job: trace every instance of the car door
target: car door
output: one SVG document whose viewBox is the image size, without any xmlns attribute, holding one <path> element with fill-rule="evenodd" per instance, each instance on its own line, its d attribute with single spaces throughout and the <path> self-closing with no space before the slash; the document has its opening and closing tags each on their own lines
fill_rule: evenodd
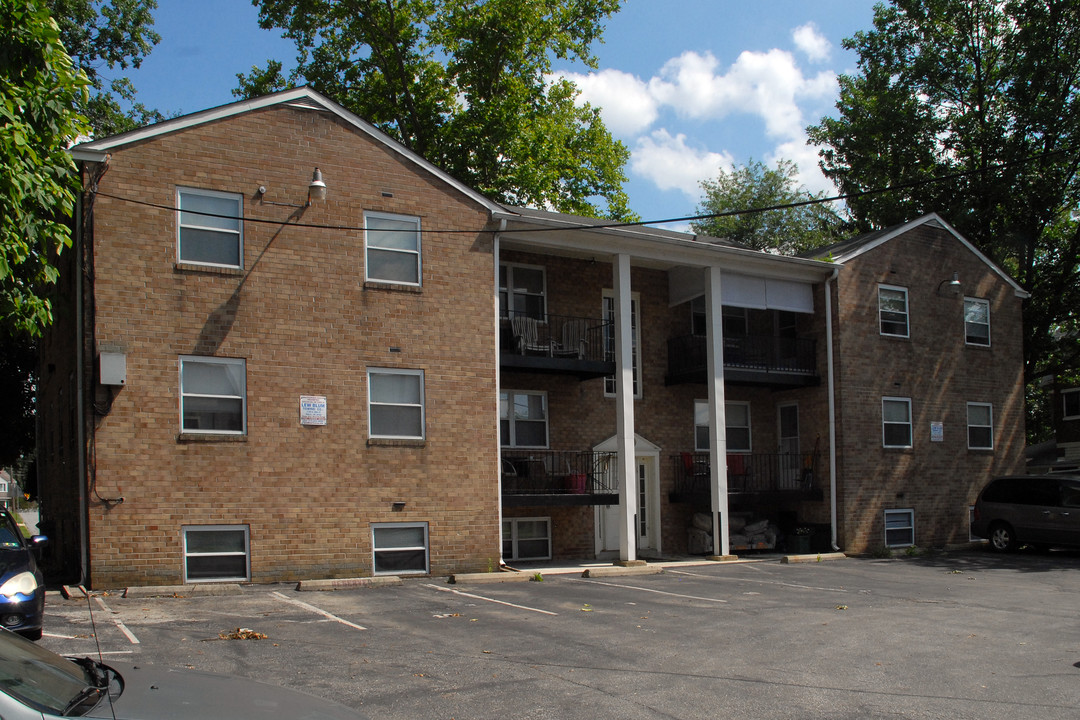
<svg viewBox="0 0 1080 720">
<path fill-rule="evenodd" d="M 1052 532 L 1055 539 L 1050 540 L 1051 544 L 1058 544 L 1080 546 L 1080 480 L 1061 478 L 1058 480 L 1060 501 L 1058 506 L 1051 511 Z"/>
<path fill-rule="evenodd" d="M 1060 513 L 1059 503 L 1060 499 L 1056 478 L 1048 477 L 1027 477 L 1018 479 L 1016 503 L 1010 508 L 1015 513 L 1012 524 L 1016 532 L 1017 540 L 1022 543 L 1045 544 L 1055 542 L 1057 517 Z"/>
</svg>

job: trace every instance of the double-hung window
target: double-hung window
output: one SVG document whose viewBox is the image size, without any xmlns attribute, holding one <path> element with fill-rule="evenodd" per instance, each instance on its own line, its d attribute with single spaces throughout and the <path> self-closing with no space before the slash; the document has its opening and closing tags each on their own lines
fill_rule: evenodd
<svg viewBox="0 0 1080 720">
<path fill-rule="evenodd" d="M 548 446 L 548 417 L 546 392 L 536 392 L 507 390 L 500 393 L 500 434 L 502 446 L 520 448 L 543 448 Z"/>
<path fill-rule="evenodd" d="M 369 404 L 369 437 L 385 439 L 425 439 L 424 375 L 422 370 L 390 369 L 369 369 L 368 374 Z"/>
<path fill-rule="evenodd" d="M 638 293 L 633 293 L 631 303 L 631 343 L 633 382 L 633 393 L 635 398 L 641 398 L 641 370 L 639 358 L 639 346 L 640 302 Z M 612 290 L 604 290 L 602 302 L 603 324 L 603 339 L 605 351 L 605 358 L 609 361 L 615 361 L 616 357 L 615 332 L 615 298 Z M 604 391 L 606 396 L 615 396 L 617 384 L 616 376 L 605 376 L 604 381 Z"/>
<path fill-rule="evenodd" d="M 964 305 L 965 339 L 967 344 L 971 345 L 990 346 L 990 309 L 988 300 L 973 298 L 965 298 Z"/>
<path fill-rule="evenodd" d="M 1080 388 L 1073 388 L 1061 392 L 1063 404 L 1063 420 L 1071 420 L 1080 419 Z"/>
<path fill-rule="evenodd" d="M 499 268 L 499 296 L 501 317 L 527 317 L 542 321 L 546 320 L 546 275 L 544 267 L 538 266 L 502 263 Z"/>
<path fill-rule="evenodd" d="M 246 581 L 250 579 L 249 542 L 249 528 L 245 525 L 208 525 L 204 526 L 187 526 L 183 527 L 184 565 L 184 583 L 197 582 Z"/>
<path fill-rule="evenodd" d="M 420 219 L 416 217 L 372 212 L 367 212 L 364 217 L 366 252 L 366 280 L 370 281 L 419 286 L 421 282 L 421 236 Z"/>
<path fill-rule="evenodd" d="M 883 335 L 899 337 L 909 337 L 909 317 L 907 288 L 879 284 L 878 292 L 879 302 L 879 317 L 880 333 Z"/>
<path fill-rule="evenodd" d="M 986 450 L 993 449 L 993 431 L 992 404 L 986 403 L 967 403 L 968 449 L 982 449 Z"/>
<path fill-rule="evenodd" d="M 887 397 L 882 399 L 883 437 L 883 447 L 890 448 L 907 448 L 912 447 L 912 431 L 911 402 L 909 398 L 893 398 Z"/>
<path fill-rule="evenodd" d="M 909 509 L 884 510 L 885 542 L 886 547 L 910 547 L 915 544 L 914 527 L 914 510 Z"/>
<path fill-rule="evenodd" d="M 373 562 L 375 575 L 396 574 L 426 574 L 428 570 L 428 525 L 425 521 L 418 523 L 378 523 L 372 525 Z"/>
<path fill-rule="evenodd" d="M 242 194 L 183 188 L 177 188 L 178 227 L 177 242 L 177 256 L 180 263 L 233 268 L 242 268 L 243 246 L 242 220 Z"/>
<path fill-rule="evenodd" d="M 752 452 L 751 439 L 750 404 L 745 402 L 726 402 L 725 407 L 725 431 L 726 450 L 730 453 L 748 453 Z M 704 400 L 696 400 L 694 408 L 695 414 L 695 450 L 701 452 L 709 451 L 709 431 L 708 402 Z"/>
<path fill-rule="evenodd" d="M 246 430 L 246 363 L 244 359 L 197 356 L 180 356 L 180 397 L 181 429 L 183 433 L 224 434 L 243 434 Z"/>
</svg>

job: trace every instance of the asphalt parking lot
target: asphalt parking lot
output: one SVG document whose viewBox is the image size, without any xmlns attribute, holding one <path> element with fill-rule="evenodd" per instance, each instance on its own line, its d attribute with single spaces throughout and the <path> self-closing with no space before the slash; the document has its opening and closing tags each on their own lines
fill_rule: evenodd
<svg viewBox="0 0 1080 720">
<path fill-rule="evenodd" d="M 103 657 L 239 675 L 303 690 L 352 706 L 372 718 L 817 718 L 1076 718 L 1080 712 L 1080 553 L 1005 555 L 973 552 L 887 560 L 855 559 L 792 565 L 771 561 L 678 566 L 658 575 L 593 578 L 546 574 L 542 582 L 451 586 L 444 578 L 411 579 L 398 586 L 298 593 L 293 585 L 247 586 L 233 596 L 123 598 L 114 594 L 67 600 L 52 592 L 47 599 L 45 647 L 64 654 L 96 655 L 98 641 Z M 227 639 L 240 627 L 265 638 Z"/>
</svg>

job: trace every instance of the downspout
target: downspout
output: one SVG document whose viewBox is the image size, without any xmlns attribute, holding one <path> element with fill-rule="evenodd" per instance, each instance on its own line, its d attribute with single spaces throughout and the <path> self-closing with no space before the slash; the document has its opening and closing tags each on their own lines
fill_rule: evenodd
<svg viewBox="0 0 1080 720">
<path fill-rule="evenodd" d="M 75 259 L 75 290 L 76 310 L 75 314 L 76 378 L 77 439 L 79 448 L 77 466 L 79 493 L 79 516 L 80 574 L 79 585 L 87 586 L 89 578 L 89 537 L 88 516 L 86 408 L 85 395 L 85 344 L 84 291 L 84 248 L 85 218 L 83 213 L 84 191 L 80 191 L 79 198 L 75 208 L 76 214 L 74 245 Z M 80 167 L 85 171 L 85 164 Z"/>
<path fill-rule="evenodd" d="M 500 329 L 499 282 L 499 266 L 501 233 L 505 231 L 507 221 L 504 217 L 500 221 L 498 230 L 493 233 L 493 256 L 494 264 L 493 277 L 494 325 L 496 381 L 495 396 L 496 403 L 495 420 L 495 428 L 501 428 L 501 422 L 499 406 L 501 400 Z M 497 438 L 497 511 L 499 534 L 499 568 L 505 567 L 505 562 L 503 557 L 502 528 L 503 517 L 502 500 L 503 495 L 502 478 L 502 467 L 501 438 Z"/>
<path fill-rule="evenodd" d="M 834 268 L 832 275 L 826 280 L 825 289 L 827 368 L 828 409 L 829 423 L 829 454 L 831 547 L 833 551 L 839 551 L 837 540 L 837 487 L 836 454 L 836 421 L 834 377 L 833 321 L 832 312 L 831 285 L 838 276 L 839 268 Z"/>
</svg>

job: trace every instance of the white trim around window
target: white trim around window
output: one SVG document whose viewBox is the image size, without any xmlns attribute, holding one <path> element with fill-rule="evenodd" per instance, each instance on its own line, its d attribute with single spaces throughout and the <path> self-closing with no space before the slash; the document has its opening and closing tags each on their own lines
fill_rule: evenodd
<svg viewBox="0 0 1080 720">
<path fill-rule="evenodd" d="M 525 517 L 523 518 L 504 518 L 502 522 L 502 537 L 503 559 L 517 561 L 549 560 L 552 556 L 551 547 L 551 517 Z"/>
<path fill-rule="evenodd" d="M 909 315 L 908 292 L 906 287 L 880 284 L 878 288 L 879 312 L 879 331 L 882 336 L 909 338 Z"/>
<path fill-rule="evenodd" d="M 365 237 L 365 281 L 412 286 L 422 286 L 421 226 L 419 217 L 369 211 L 364 213 Z"/>
<path fill-rule="evenodd" d="M 882 397 L 882 416 L 883 448 L 911 448 L 913 435 L 912 429 L 911 398 L 891 397 Z"/>
<path fill-rule="evenodd" d="M 631 297 L 631 316 L 633 387 L 634 399 L 642 399 L 642 374 L 640 358 L 640 293 L 632 292 Z M 605 354 L 605 358 L 611 361 L 615 361 L 615 298 L 613 289 L 604 289 L 602 293 L 603 339 Z M 616 397 L 616 376 L 612 375 L 604 377 L 604 397 Z"/>
<path fill-rule="evenodd" d="M 543 266 L 504 262 L 499 264 L 499 282 L 500 318 L 517 317 L 529 317 L 544 323 L 547 319 L 546 296 L 546 268 Z"/>
<path fill-rule="evenodd" d="M 968 449 L 992 450 L 994 446 L 993 439 L 993 415 L 992 404 L 986 403 L 967 402 L 967 421 Z"/>
<path fill-rule="evenodd" d="M 725 417 L 726 431 L 725 438 L 727 453 L 752 453 L 751 410 L 751 403 L 741 401 L 725 402 Z M 695 452 L 709 452 L 708 400 L 699 399 L 694 401 L 694 432 Z"/>
<path fill-rule="evenodd" d="M 915 546 L 914 517 L 914 509 L 890 509 L 884 510 L 884 526 L 885 546 L 891 548 Z"/>
<path fill-rule="evenodd" d="M 180 420 L 181 434 L 222 434 L 241 435 L 246 433 L 246 360 L 237 358 L 223 358 L 203 356 L 179 356 L 180 391 Z"/>
<path fill-rule="evenodd" d="M 242 194 L 190 188 L 176 187 L 177 224 L 176 255 L 178 263 L 228 268 L 243 268 L 243 198 Z"/>
<path fill-rule="evenodd" d="M 194 525 L 182 527 L 184 583 L 205 582 L 233 582 L 250 580 L 250 558 L 249 527 L 245 525 Z"/>
<path fill-rule="evenodd" d="M 401 439 L 424 440 L 425 433 L 424 370 L 381 368 L 370 368 L 367 374 L 369 399 L 368 404 L 369 437 L 379 439 Z"/>
<path fill-rule="evenodd" d="M 1075 420 L 1080 419 L 1080 388 L 1071 388 L 1060 392 L 1062 399 L 1062 420 Z"/>
<path fill-rule="evenodd" d="M 547 393 L 541 391 L 501 390 L 500 395 L 500 442 L 503 447 L 516 448 L 547 448 L 549 443 L 548 428 L 548 414 Z"/>
<path fill-rule="evenodd" d="M 372 532 L 373 575 L 420 575 L 429 573 L 429 531 L 427 522 L 407 522 L 403 523 L 375 523 L 371 524 Z"/>
<path fill-rule="evenodd" d="M 988 300 L 984 299 L 964 297 L 965 343 L 969 345 L 984 346 L 990 346 L 991 342 L 990 335 L 990 305 Z"/>
</svg>

